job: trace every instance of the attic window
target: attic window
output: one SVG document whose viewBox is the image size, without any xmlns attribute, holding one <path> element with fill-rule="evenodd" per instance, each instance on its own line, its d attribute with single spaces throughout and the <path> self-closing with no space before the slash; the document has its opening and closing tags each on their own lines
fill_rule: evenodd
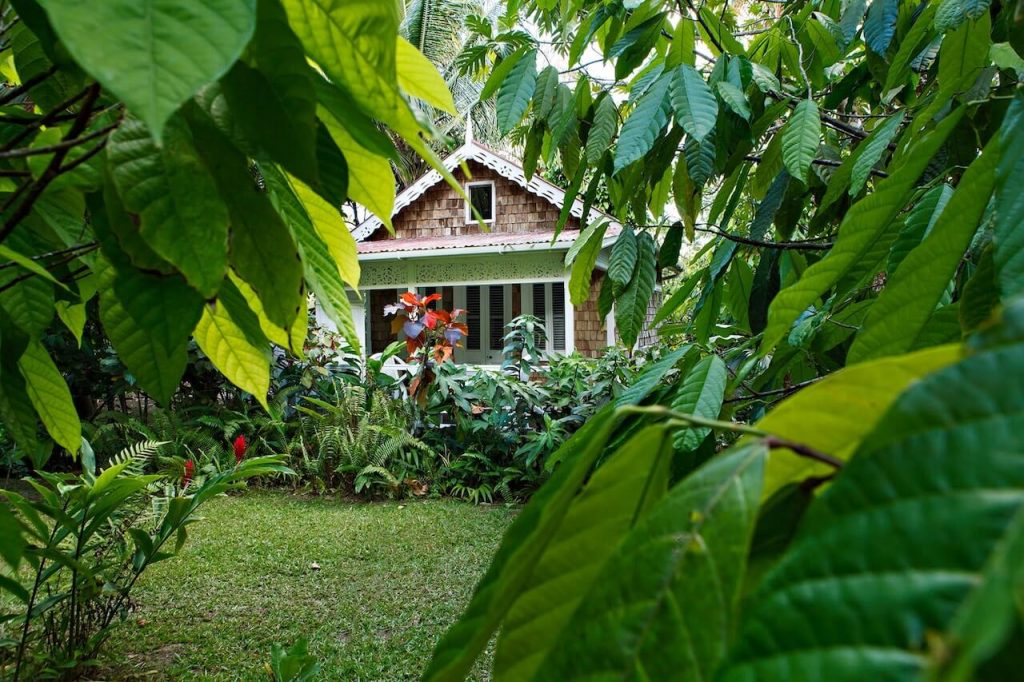
<svg viewBox="0 0 1024 682">
<path fill-rule="evenodd" d="M 478 213 L 485 223 L 492 223 L 494 219 L 496 203 L 494 182 L 477 182 L 467 184 L 467 194 L 469 201 L 466 205 L 466 223 L 476 222 L 476 218 L 473 209 Z"/>
</svg>

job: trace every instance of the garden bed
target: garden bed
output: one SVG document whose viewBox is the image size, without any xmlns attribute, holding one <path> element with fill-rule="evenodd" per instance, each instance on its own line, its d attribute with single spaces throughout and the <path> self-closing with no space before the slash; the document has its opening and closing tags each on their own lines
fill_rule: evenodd
<svg viewBox="0 0 1024 682">
<path fill-rule="evenodd" d="M 322 679 L 369 680 L 415 679 L 421 673 L 438 638 L 461 612 L 516 510 L 503 506 L 479 506 L 439 500 L 370 504 L 345 503 L 329 498 L 298 497 L 281 492 L 251 491 L 243 495 L 217 499 L 204 508 L 205 519 L 191 527 L 192 536 L 178 557 L 156 565 L 144 575 L 134 593 L 139 607 L 117 631 L 102 655 L 100 679 L 261 679 L 272 642 L 290 645 L 301 636 L 309 637 L 311 653 L 322 663 Z"/>
</svg>

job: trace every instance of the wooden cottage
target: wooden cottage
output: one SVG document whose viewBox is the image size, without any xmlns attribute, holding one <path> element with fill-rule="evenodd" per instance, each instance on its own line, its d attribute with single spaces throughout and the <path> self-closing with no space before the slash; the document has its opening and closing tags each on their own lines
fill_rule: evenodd
<svg viewBox="0 0 1024 682">
<path fill-rule="evenodd" d="M 567 251 L 579 233 L 583 202 L 575 199 L 566 227 L 555 239 L 555 230 L 566 192 L 535 174 L 528 182 L 521 165 L 471 139 L 445 159 L 444 163 L 461 185 L 491 231 L 482 231 L 467 202 L 448 185 L 437 171 L 430 171 L 397 195 L 392 219 L 394 234 L 389 233 L 378 216 L 369 218 L 354 228 L 361 268 L 361 300 L 353 300 L 353 314 L 365 353 L 381 353 L 395 338 L 384 308 L 406 290 L 441 294 L 444 309 L 465 308 L 470 334 L 455 354 L 455 361 L 479 365 L 500 365 L 504 338 L 506 324 L 521 314 L 531 314 L 545 322 L 548 354 L 578 352 L 591 357 L 616 341 L 613 313 L 601 320 L 596 300 L 608 261 L 608 251 L 622 227 L 610 218 L 603 249 L 592 278 L 590 300 L 575 309 L 568 299 L 569 272 L 564 263 Z M 464 161 L 471 174 L 468 178 L 461 167 Z M 652 339 L 648 332 L 640 344 Z"/>
</svg>

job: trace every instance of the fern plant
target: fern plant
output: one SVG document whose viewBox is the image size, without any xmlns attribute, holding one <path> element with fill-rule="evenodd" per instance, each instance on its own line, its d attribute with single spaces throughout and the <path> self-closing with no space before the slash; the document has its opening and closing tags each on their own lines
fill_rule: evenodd
<svg viewBox="0 0 1024 682">
<path fill-rule="evenodd" d="M 422 491 L 425 485 L 422 480 L 432 472 L 432 450 L 410 432 L 408 417 L 403 403 L 389 399 L 378 392 L 367 393 L 362 387 L 350 386 L 341 391 L 336 404 L 309 397 L 304 399 L 307 404 L 296 406 L 304 417 L 300 435 L 302 447 L 298 464 L 313 486 L 324 489 L 334 488 L 344 479 L 350 483 L 355 493 L 370 495 L 382 493 L 392 496 L 403 495 L 407 490 Z"/>
</svg>

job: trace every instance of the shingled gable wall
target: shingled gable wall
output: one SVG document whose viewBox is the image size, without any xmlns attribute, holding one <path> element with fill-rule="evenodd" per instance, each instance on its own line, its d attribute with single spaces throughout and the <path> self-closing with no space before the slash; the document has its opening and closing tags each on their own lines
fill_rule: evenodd
<svg viewBox="0 0 1024 682">
<path fill-rule="evenodd" d="M 393 218 L 395 233 L 394 238 L 382 227 L 370 236 L 369 240 L 455 236 L 481 233 L 478 223 L 466 223 L 465 202 L 446 182 L 442 181 L 432 187 Z M 509 233 L 523 233 L 553 231 L 557 225 L 560 209 L 545 199 L 535 195 L 483 165 L 471 160 L 467 163 L 472 175 L 468 182 L 493 181 L 495 185 L 496 201 L 496 219 L 490 226 L 492 232 Z M 468 180 L 461 168 L 456 168 L 453 175 L 464 187 Z M 577 218 L 569 217 L 565 230 L 579 230 L 579 222 Z"/>
</svg>

